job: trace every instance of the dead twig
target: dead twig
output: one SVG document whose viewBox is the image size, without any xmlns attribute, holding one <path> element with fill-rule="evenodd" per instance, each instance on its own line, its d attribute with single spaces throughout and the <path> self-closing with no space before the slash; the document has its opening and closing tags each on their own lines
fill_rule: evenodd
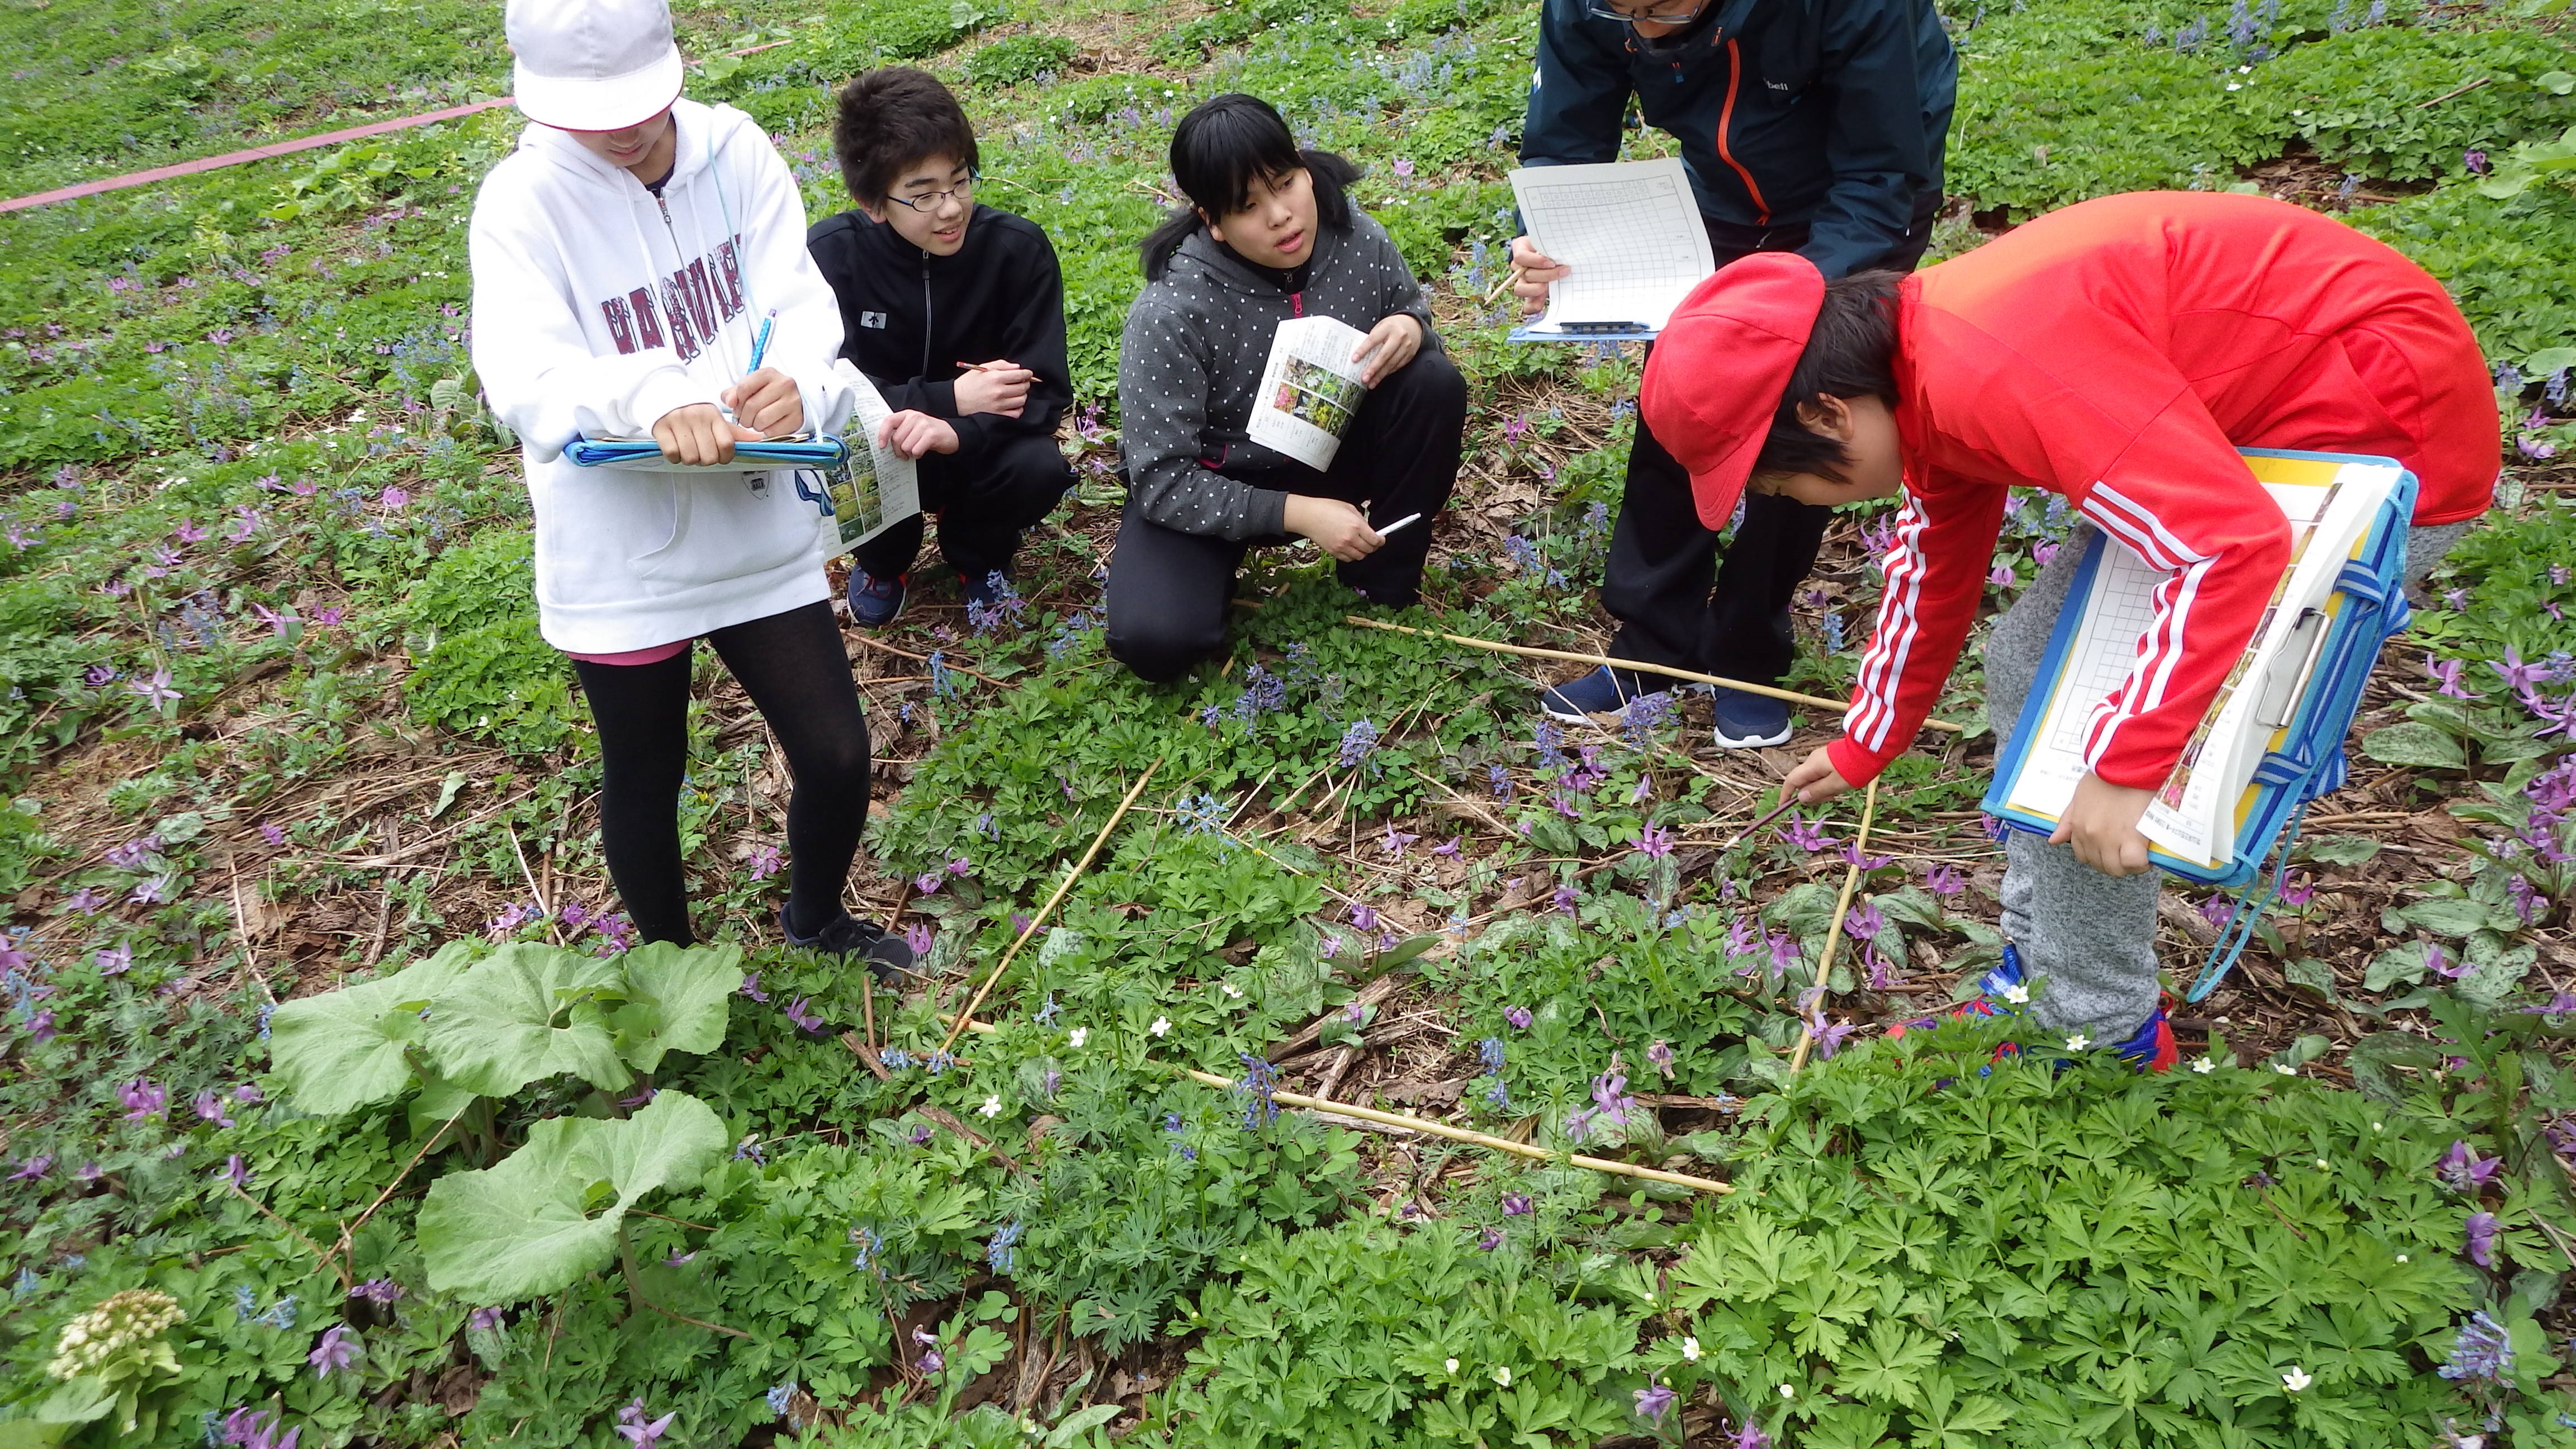
<svg viewBox="0 0 2576 1449">
<path fill-rule="evenodd" d="M 1579 652 L 1511 644 L 1385 622 L 1349 614 L 1345 622 L 1374 629 L 1414 634 L 1490 651 L 1657 674 L 1835 711 L 1845 710 L 1849 703 L 1669 666 Z M 1928 719 L 1923 722 L 1926 728 L 1955 733 L 1964 730 L 1957 723 Z"/>
</svg>

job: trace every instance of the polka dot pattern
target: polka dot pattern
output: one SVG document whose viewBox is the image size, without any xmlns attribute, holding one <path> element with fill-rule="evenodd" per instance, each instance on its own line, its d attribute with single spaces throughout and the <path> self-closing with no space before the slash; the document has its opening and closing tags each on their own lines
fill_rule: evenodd
<svg viewBox="0 0 2576 1449">
<path fill-rule="evenodd" d="M 1440 350 L 1422 290 L 1387 234 L 1375 220 L 1355 210 L 1350 227 L 1320 226 L 1306 290 L 1292 295 L 1201 231 L 1181 244 L 1162 279 L 1150 283 L 1131 306 L 1124 327 L 1119 378 L 1122 448 L 1132 490 L 1142 516 L 1174 530 L 1238 541 L 1283 532 L 1284 493 L 1249 486 L 1226 475 L 1227 465 L 1275 466 L 1288 460 L 1246 438 L 1253 402 L 1277 325 L 1295 316 L 1329 316 L 1364 331 L 1397 312 L 1412 315 L 1423 325 L 1423 352 Z"/>
</svg>

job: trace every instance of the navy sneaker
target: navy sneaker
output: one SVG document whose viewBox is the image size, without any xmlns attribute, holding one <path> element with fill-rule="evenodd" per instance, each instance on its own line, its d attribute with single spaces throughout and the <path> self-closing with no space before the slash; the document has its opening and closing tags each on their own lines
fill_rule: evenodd
<svg viewBox="0 0 2576 1449">
<path fill-rule="evenodd" d="M 970 576 L 960 572 L 964 599 L 969 608 L 991 609 L 1011 587 L 1011 577 L 1007 569 Z"/>
<path fill-rule="evenodd" d="M 898 575 L 891 579 L 879 579 L 854 566 L 848 580 L 847 600 L 854 620 L 865 627 L 881 628 L 891 623 L 900 613 L 906 600 L 908 575 Z"/>
<path fill-rule="evenodd" d="M 1715 723 L 1714 742 L 1719 748 L 1738 749 L 1774 746 L 1786 743 L 1793 733 L 1786 701 L 1723 687 L 1711 691 Z"/>
<path fill-rule="evenodd" d="M 1543 691 L 1539 697 L 1539 707 L 1548 717 L 1568 723 L 1584 723 L 1593 715 L 1616 714 L 1632 699 L 1654 692 L 1635 671 L 1617 671 L 1604 664 L 1591 673 Z"/>
<path fill-rule="evenodd" d="M 782 904 L 778 915 L 782 930 L 791 946 L 844 957 L 864 965 L 882 984 L 895 984 L 897 977 L 911 974 L 916 955 L 904 938 L 890 934 L 873 923 L 862 921 L 844 912 L 812 935 L 800 935 L 794 928 L 789 910 Z"/>
</svg>

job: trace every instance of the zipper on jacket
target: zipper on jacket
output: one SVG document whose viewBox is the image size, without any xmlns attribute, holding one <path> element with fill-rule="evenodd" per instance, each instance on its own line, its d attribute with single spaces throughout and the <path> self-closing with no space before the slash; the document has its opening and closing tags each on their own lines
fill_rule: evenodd
<svg viewBox="0 0 2576 1449">
<path fill-rule="evenodd" d="M 1289 294 L 1292 305 L 1292 317 L 1302 318 L 1304 315 L 1302 303 L 1303 294 L 1302 290 Z"/>
<path fill-rule="evenodd" d="M 925 249 L 922 256 L 921 278 L 924 301 L 922 359 L 920 374 L 925 380 L 929 378 L 931 371 L 933 313 L 929 268 L 928 264 L 929 256 Z"/>
<path fill-rule="evenodd" d="M 1726 50 L 1729 61 L 1729 75 L 1726 93 L 1715 137 L 1715 147 L 1719 155 L 1739 177 L 1757 211 L 1757 225 L 1767 227 L 1771 221 L 1767 203 L 1749 170 L 1733 156 L 1729 142 L 1732 115 L 1738 96 L 1742 68 L 1738 41 L 1731 38 L 1726 41 Z"/>
</svg>

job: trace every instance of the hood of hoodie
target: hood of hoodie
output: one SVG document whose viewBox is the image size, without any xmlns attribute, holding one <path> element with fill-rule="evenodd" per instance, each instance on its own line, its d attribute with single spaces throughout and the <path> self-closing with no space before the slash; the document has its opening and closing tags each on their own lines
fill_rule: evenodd
<svg viewBox="0 0 2576 1449">
<path fill-rule="evenodd" d="M 1224 290 L 1268 298 L 1283 295 L 1280 285 L 1272 278 L 1255 271 L 1203 228 L 1193 231 L 1173 253 L 1168 270 L 1174 272 L 1193 270 Z M 1347 230 L 1317 219 L 1311 255 L 1306 267 L 1309 286 L 1328 272 Z"/>
</svg>

